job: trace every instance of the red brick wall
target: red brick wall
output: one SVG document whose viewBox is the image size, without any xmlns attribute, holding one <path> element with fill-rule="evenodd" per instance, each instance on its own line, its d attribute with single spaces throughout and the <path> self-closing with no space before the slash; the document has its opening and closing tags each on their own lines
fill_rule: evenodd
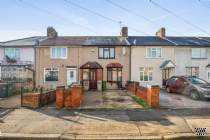
<svg viewBox="0 0 210 140">
<path fill-rule="evenodd" d="M 147 101 L 147 88 L 138 86 L 136 91 L 135 94 L 137 96 L 140 98 L 145 99 L 143 100 Z"/>
</svg>

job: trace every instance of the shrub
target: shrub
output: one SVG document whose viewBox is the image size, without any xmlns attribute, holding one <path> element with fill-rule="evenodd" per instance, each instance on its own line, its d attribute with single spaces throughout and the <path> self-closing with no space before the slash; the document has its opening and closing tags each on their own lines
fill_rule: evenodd
<svg viewBox="0 0 210 140">
<path fill-rule="evenodd" d="M 106 81 L 102 81 L 102 91 L 103 91 L 107 90 L 106 83 Z"/>
</svg>

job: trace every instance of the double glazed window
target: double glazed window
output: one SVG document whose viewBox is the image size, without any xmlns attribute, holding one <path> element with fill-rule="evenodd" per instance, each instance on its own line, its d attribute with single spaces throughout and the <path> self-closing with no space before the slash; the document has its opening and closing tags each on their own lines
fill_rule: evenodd
<svg viewBox="0 0 210 140">
<path fill-rule="evenodd" d="M 115 57 L 115 48 L 111 47 L 113 48 L 110 47 L 108 48 L 99 48 L 98 54 L 98 58 L 101 59 L 114 59 Z"/>
<path fill-rule="evenodd" d="M 20 59 L 20 49 L 18 48 L 5 48 L 5 56 L 9 57 L 11 59 Z"/>
<path fill-rule="evenodd" d="M 140 81 L 152 81 L 153 73 L 153 68 L 151 67 L 140 67 Z"/>
<path fill-rule="evenodd" d="M 107 81 L 110 82 L 118 82 L 122 81 L 122 68 L 107 68 Z"/>
<path fill-rule="evenodd" d="M 199 77 L 199 67 L 186 67 L 186 75 L 188 76 L 192 76 Z"/>
<path fill-rule="evenodd" d="M 58 68 L 45 68 L 45 74 L 44 72 L 45 76 L 45 82 L 49 82 L 52 81 L 50 82 L 57 81 L 58 81 L 58 72 L 59 72 Z"/>
<path fill-rule="evenodd" d="M 207 58 L 207 49 L 205 48 L 192 48 L 192 58 L 202 59 Z"/>
<path fill-rule="evenodd" d="M 161 48 L 146 48 L 146 57 L 149 58 L 161 58 L 162 50 Z"/>
<path fill-rule="evenodd" d="M 56 59 L 66 59 L 67 57 L 67 48 L 63 47 L 57 47 L 55 48 L 51 48 L 51 58 Z"/>
</svg>

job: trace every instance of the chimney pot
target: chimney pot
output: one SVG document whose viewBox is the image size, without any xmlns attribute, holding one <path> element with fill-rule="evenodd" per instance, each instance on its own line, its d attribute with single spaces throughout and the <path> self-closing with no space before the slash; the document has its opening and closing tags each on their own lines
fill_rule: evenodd
<svg viewBox="0 0 210 140">
<path fill-rule="evenodd" d="M 47 30 L 47 37 L 52 38 L 54 38 L 58 36 L 57 31 L 52 27 L 48 27 Z"/>
<path fill-rule="evenodd" d="M 166 32 L 164 27 L 160 28 L 156 33 L 156 36 L 163 38 L 166 36 Z"/>
<path fill-rule="evenodd" d="M 128 27 L 122 27 L 121 30 L 120 35 L 123 37 L 128 37 Z"/>
</svg>

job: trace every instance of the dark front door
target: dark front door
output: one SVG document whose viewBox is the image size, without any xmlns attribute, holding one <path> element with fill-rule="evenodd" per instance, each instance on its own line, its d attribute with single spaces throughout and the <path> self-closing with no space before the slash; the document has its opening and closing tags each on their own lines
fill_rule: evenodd
<svg viewBox="0 0 210 140">
<path fill-rule="evenodd" d="M 96 69 L 90 69 L 89 72 L 89 89 L 92 90 L 96 90 L 97 88 L 97 80 L 96 73 Z"/>
</svg>

